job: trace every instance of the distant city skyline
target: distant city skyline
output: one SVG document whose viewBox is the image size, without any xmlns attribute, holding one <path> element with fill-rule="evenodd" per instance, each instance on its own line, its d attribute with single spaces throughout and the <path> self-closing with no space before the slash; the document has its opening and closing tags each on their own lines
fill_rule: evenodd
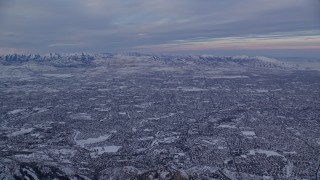
<svg viewBox="0 0 320 180">
<path fill-rule="evenodd" d="M 56 52 L 60 53 L 75 52 L 129 52 L 183 54 L 199 54 L 236 55 L 262 55 L 275 57 L 279 56 L 320 57 L 320 2 L 316 0 L 244 0 L 240 1 L 234 0 L 205 0 L 201 1 L 181 0 L 154 0 L 150 1 L 142 0 L 71 0 L 67 1 L 59 0 L 54 1 L 32 0 L 27 1 L 12 0 L 8 1 L 0 1 L 0 53 L 41 53 Z"/>
</svg>

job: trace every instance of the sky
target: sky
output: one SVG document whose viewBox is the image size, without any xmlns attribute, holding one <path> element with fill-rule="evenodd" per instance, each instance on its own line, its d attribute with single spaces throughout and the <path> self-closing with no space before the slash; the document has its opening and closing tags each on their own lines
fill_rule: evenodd
<svg viewBox="0 0 320 180">
<path fill-rule="evenodd" d="M 320 0 L 314 0 L 53 0 L 0 0 L 0 53 L 22 52 L 26 53 L 73 52 L 132 52 L 172 54 L 203 54 L 226 55 L 247 55 L 320 57 Z"/>
</svg>

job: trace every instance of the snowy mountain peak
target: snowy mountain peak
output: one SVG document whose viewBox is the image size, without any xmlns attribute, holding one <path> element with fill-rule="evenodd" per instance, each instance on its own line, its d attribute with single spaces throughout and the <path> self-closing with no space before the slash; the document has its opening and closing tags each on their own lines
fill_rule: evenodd
<svg viewBox="0 0 320 180">
<path fill-rule="evenodd" d="M 110 61 L 117 62 L 117 60 L 122 63 L 128 61 L 143 61 L 147 63 L 151 63 L 155 62 L 168 64 L 185 65 L 191 64 L 196 65 L 203 65 L 217 67 L 239 66 L 243 67 L 260 68 L 291 68 L 292 66 L 278 60 L 262 56 L 258 56 L 252 57 L 244 55 L 238 56 L 213 56 L 215 55 L 181 56 L 153 55 L 134 53 L 119 53 L 115 54 L 107 53 L 96 54 L 82 53 L 49 53 L 44 55 L 30 54 L 16 54 L 0 55 L 0 63 L 6 65 L 21 64 L 31 62 L 53 66 L 58 67 L 73 67 L 96 66 L 101 63 Z"/>
</svg>

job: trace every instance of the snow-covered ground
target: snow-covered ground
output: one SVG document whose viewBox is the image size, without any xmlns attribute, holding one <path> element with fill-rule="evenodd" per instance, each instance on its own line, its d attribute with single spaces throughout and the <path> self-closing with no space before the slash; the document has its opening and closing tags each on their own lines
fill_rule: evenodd
<svg viewBox="0 0 320 180">
<path fill-rule="evenodd" d="M 219 125 L 218 128 L 229 128 L 233 129 L 238 128 L 234 125 L 222 124 L 223 125 Z"/>
<path fill-rule="evenodd" d="M 18 136 L 26 134 L 31 132 L 35 129 L 33 128 L 21 128 L 21 129 L 10 134 L 9 136 Z"/>
<path fill-rule="evenodd" d="M 243 135 L 248 136 L 255 136 L 256 135 L 254 131 L 241 131 Z"/>
<path fill-rule="evenodd" d="M 9 111 L 8 114 L 12 115 L 23 112 L 24 111 L 26 110 L 24 109 L 14 109 L 16 110 Z"/>
<path fill-rule="evenodd" d="M 77 145 L 84 148 L 85 147 L 88 145 L 89 145 L 105 141 L 110 138 L 111 134 L 108 134 L 93 138 L 90 138 L 78 140 L 77 138 L 80 133 L 80 132 L 77 131 L 75 136 L 74 139 Z"/>
<path fill-rule="evenodd" d="M 74 76 L 71 74 L 43 74 L 43 76 L 47 77 L 62 78 L 69 78 Z"/>
<path fill-rule="evenodd" d="M 94 147 L 89 149 L 93 152 L 90 153 L 91 157 L 96 157 L 103 154 L 104 153 L 115 153 L 123 146 L 104 146 L 100 147 Z"/>
<path fill-rule="evenodd" d="M 279 156 L 284 157 L 284 156 L 274 151 L 269 150 L 255 149 L 253 150 L 249 150 L 249 153 L 246 155 L 253 155 L 260 154 L 264 154 L 268 157 L 273 156 Z"/>
<path fill-rule="evenodd" d="M 76 113 L 78 114 L 73 114 L 69 116 L 73 119 L 84 120 L 92 120 L 93 118 L 87 113 Z"/>
</svg>

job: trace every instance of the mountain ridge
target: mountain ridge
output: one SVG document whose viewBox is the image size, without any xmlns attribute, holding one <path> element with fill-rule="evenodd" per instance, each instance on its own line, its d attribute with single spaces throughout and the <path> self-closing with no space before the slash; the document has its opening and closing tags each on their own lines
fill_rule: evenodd
<svg viewBox="0 0 320 180">
<path fill-rule="evenodd" d="M 295 66 L 286 63 L 279 60 L 262 56 L 225 56 L 203 55 L 183 55 L 179 56 L 169 55 L 157 55 L 134 53 L 99 53 L 95 54 L 91 53 L 65 53 L 61 54 L 57 53 L 50 53 L 45 55 L 33 54 L 14 54 L 0 55 L 0 63 L 3 65 L 17 65 L 32 62 L 38 63 L 43 65 L 47 65 L 57 67 L 91 67 L 98 66 L 100 62 L 105 62 L 121 60 L 122 62 L 127 60 L 134 61 L 154 62 L 154 61 L 168 64 L 183 65 L 203 65 L 216 67 L 235 66 L 239 66 L 257 68 L 265 68 L 288 69 L 295 67 Z"/>
</svg>

